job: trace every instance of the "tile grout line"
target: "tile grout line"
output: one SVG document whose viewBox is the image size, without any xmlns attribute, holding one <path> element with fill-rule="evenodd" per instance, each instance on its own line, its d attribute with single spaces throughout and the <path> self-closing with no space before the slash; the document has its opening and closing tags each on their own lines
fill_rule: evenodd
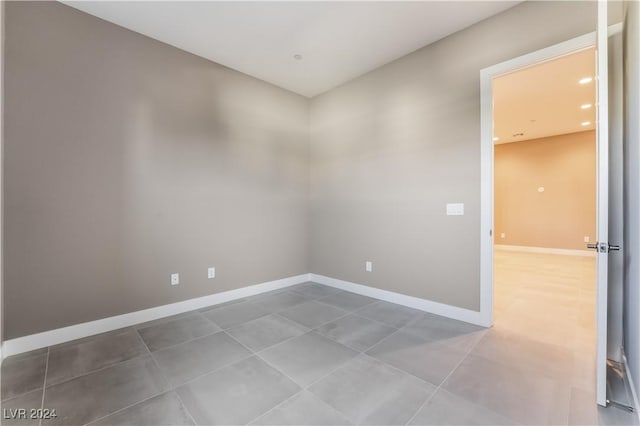
<svg viewBox="0 0 640 426">
<path fill-rule="evenodd" d="M 145 356 L 149 356 L 162 375 L 167 385 L 167 389 L 161 391 L 152 395 L 149 397 L 128 405 L 119 409 L 85 423 L 85 425 L 89 425 L 114 414 L 121 412 L 127 409 L 173 390 L 170 383 L 166 377 L 163 370 L 158 365 L 153 355 L 142 338 L 137 331 L 134 329 L 138 338 L 140 339 L 144 348 L 146 349 L 147 353 L 136 356 L 132 358 L 109 365 L 103 367 L 72 378 L 52 385 L 50 387 L 56 386 L 84 376 L 102 371 L 137 359 Z M 186 407 L 184 407 L 188 414 L 190 415 Z M 43 395 L 43 401 L 44 399 L 44 393 Z"/>
<path fill-rule="evenodd" d="M 405 426 L 408 426 L 414 419 L 422 409 L 424 407 L 429 403 L 440 390 L 445 382 L 447 381 L 460 366 L 469 356 L 473 350 L 486 335 L 486 330 L 483 330 L 483 334 L 477 341 L 473 343 L 462 358 L 436 388 L 433 392 L 425 401 L 416 411 L 413 415 L 405 424 Z"/>
<path fill-rule="evenodd" d="M 425 383 L 435 386 L 436 385 L 412 373 L 390 364 L 385 361 L 368 354 L 366 352 L 370 350 L 395 333 L 413 324 L 423 317 L 423 312 L 417 313 L 418 317 L 410 321 L 398 328 L 382 322 L 359 315 L 356 312 L 360 311 L 370 306 L 385 301 L 374 299 L 377 301 L 360 308 L 353 312 L 354 315 L 364 319 L 373 321 L 374 322 L 394 329 L 394 331 L 369 347 L 363 350 L 355 349 L 342 343 L 321 334 L 314 329 L 311 330 L 335 342 L 355 351 L 359 352 L 359 355 L 362 355 L 381 363 L 394 370 L 410 376 Z M 344 316 L 334 320 L 335 321 L 344 317 Z M 329 322 L 322 325 L 325 325 L 334 321 Z"/>
<path fill-rule="evenodd" d="M 109 368 L 114 367 L 120 364 L 125 363 L 144 356 L 144 354 L 140 354 L 130 358 L 112 363 L 93 370 L 90 370 L 81 374 L 68 378 L 62 380 L 49 385 L 47 387 L 51 388 L 51 387 L 63 384 L 82 377 L 95 373 L 100 372 Z M 142 340 L 143 347 L 148 351 L 146 344 Z"/>
<path fill-rule="evenodd" d="M 247 350 L 251 351 L 252 355 L 256 357 L 262 361 L 270 367 L 277 371 L 281 374 L 286 377 L 293 383 L 301 389 L 292 395 L 265 412 L 260 414 L 256 417 L 252 419 L 244 425 L 249 425 L 249 424 L 270 412 L 295 396 L 305 391 L 305 388 L 301 386 L 294 380 L 284 372 L 277 368 L 269 362 L 263 358 L 255 351 L 245 345 L 233 336 L 227 333 L 229 336 L 231 338 L 239 344 L 246 348 Z M 300 336 L 296 336 L 286 340 L 290 340 Z M 243 359 L 247 359 L 251 357 L 249 357 Z M 241 360 L 237 362 L 241 362 Z"/>
<path fill-rule="evenodd" d="M 184 382 L 174 385 L 169 379 L 162 368 L 158 363 L 152 352 L 149 352 L 151 358 L 162 374 L 166 381 L 169 388 L 168 391 L 174 391 L 178 388 L 202 378 L 207 375 L 244 360 L 253 356 L 253 351 L 249 350 L 250 354 L 246 356 L 213 369 L 197 375 L 197 376 Z M 221 329 L 220 333 L 223 333 L 229 337 L 234 338 L 228 334 L 228 333 Z M 188 411 L 186 405 L 184 408 Z"/>
<path fill-rule="evenodd" d="M 319 335 L 358 353 L 358 355 L 354 356 L 326 374 L 303 388 L 299 393 L 303 391 L 308 391 L 309 387 L 329 376 L 352 360 L 361 355 L 374 360 L 396 371 L 400 372 L 416 379 L 422 382 L 435 386 L 434 384 L 423 379 L 411 373 L 380 360 L 365 353 L 383 340 L 401 329 L 409 326 L 420 319 L 418 318 L 411 320 L 401 327 L 397 328 L 393 326 L 355 314 L 355 312 L 350 312 L 340 317 L 322 324 L 317 327 L 297 336 L 292 337 L 276 344 L 254 352 L 254 354 L 267 364 L 281 373 L 295 383 L 299 385 L 296 381 L 278 368 L 262 357 L 260 353 L 278 346 L 303 335 L 313 332 Z M 317 332 L 317 328 L 345 317 L 353 314 L 359 317 L 394 329 L 394 331 L 387 336 L 365 350 L 361 350 L 355 349 L 321 334 Z M 349 421 L 353 423 L 345 414 L 337 410 L 326 403 L 322 399 L 318 398 L 322 402 L 338 412 Z M 298 324 L 300 324 L 296 322 L 280 315 L 277 312 L 273 314 Z M 379 302 L 375 302 L 358 309 L 358 311 Z M 251 421 L 250 423 L 265 415 L 267 411 Z M 230 335 L 235 340 L 242 345 L 246 346 Z M 281 403 L 278 406 L 285 402 L 286 400 Z M 277 407 L 273 407 L 270 411 Z"/>
<path fill-rule="evenodd" d="M 185 381 L 175 385 L 169 382 L 169 390 L 176 390 L 179 388 L 192 383 L 206 376 L 217 372 L 225 368 L 250 358 L 256 354 L 251 353 L 251 354 L 230 362 L 212 370 L 207 371 Z"/>
<path fill-rule="evenodd" d="M 195 421 L 195 420 L 193 416 L 184 402 L 182 398 L 176 390 L 172 390 L 169 392 L 173 392 L 175 394 L 190 420 L 192 421 L 194 426 L 199 424 Z"/>
<path fill-rule="evenodd" d="M 170 381 L 164 371 L 160 366 L 157 361 L 148 347 L 145 342 L 145 346 L 148 352 L 156 367 L 164 379 L 169 389 L 164 392 L 172 392 L 175 394 L 186 413 L 195 426 L 197 423 L 195 420 L 179 394 L 172 385 Z M 140 339 L 144 341 L 140 333 L 139 335 Z"/>
<path fill-rule="evenodd" d="M 146 349 L 147 353 L 147 354 L 151 355 L 151 352 L 148 346 L 142 337 L 142 336 L 139 331 L 139 330 L 136 329 L 136 335 L 139 340 L 140 340 L 144 348 Z"/>
<path fill-rule="evenodd" d="M 180 397 L 175 390 L 202 377 L 229 366 L 255 356 L 290 379 L 293 383 L 297 382 L 264 359 L 260 354 L 265 351 L 280 345 L 308 333 L 313 332 L 336 343 L 344 346 L 359 354 L 341 364 L 313 382 L 306 386 L 301 386 L 300 390 L 271 409 L 251 421 L 253 421 L 271 411 L 302 392 L 329 376 L 359 355 L 362 355 L 375 360 L 393 369 L 417 378 L 422 382 L 428 382 L 412 374 L 369 355 L 364 353 L 382 342 L 395 333 L 404 329 L 415 323 L 422 316 L 422 314 L 398 328 L 374 319 L 368 318 L 357 313 L 369 307 L 382 302 L 376 299 L 372 302 L 354 310 L 347 310 L 322 302 L 322 300 L 339 294 L 339 290 L 335 293 L 316 299 L 310 299 L 285 308 L 267 313 L 262 316 L 226 329 L 221 328 L 219 325 L 198 310 L 187 312 L 184 314 L 192 314 L 202 317 L 220 329 L 218 330 L 158 350 L 158 351 L 170 348 L 184 344 L 222 332 L 248 350 L 250 354 L 249 355 L 202 374 L 181 384 L 174 386 L 169 381 L 164 372 L 158 364 L 150 349 L 142 337 L 140 331 L 146 328 L 128 327 L 135 332 L 136 336 L 146 350 L 147 355 L 149 355 L 169 386 L 168 389 L 161 392 L 150 397 L 91 421 L 93 423 L 99 420 L 151 399 L 164 393 L 173 391 L 178 397 L 180 402 L 191 420 L 195 422 L 193 417 Z M 303 327 L 306 331 L 299 335 L 290 338 L 276 344 L 257 351 L 252 350 L 227 332 L 229 329 L 263 318 L 269 315 L 273 315 L 284 320 L 293 325 L 298 325 Z M 391 333 L 373 345 L 363 350 L 354 349 L 319 333 L 317 330 L 324 325 L 337 321 L 352 314 L 357 317 L 394 329 Z M 323 305 L 341 309 L 345 312 L 343 316 L 338 317 L 312 328 L 306 326 L 283 316 L 280 313 L 305 303 L 316 302 Z M 111 364 L 101 368 L 93 370 L 52 385 L 53 386 L 64 383 L 77 378 L 104 370 L 122 363 L 130 361 L 145 355 L 142 354 L 129 359 Z M 43 393 L 41 407 L 43 407 L 44 402 L 50 352 L 50 346 L 47 350 L 47 358 L 45 370 L 45 376 L 43 384 Z M 445 379 L 446 380 L 457 368 L 481 339 L 479 339 L 460 362 Z M 177 318 L 156 325 L 162 325 L 181 320 L 183 318 Z M 306 297 L 304 294 L 298 293 L 292 290 L 286 290 L 282 293 L 287 292 L 301 296 Z M 326 406 L 335 409 L 322 400 L 318 399 Z M 245 301 L 248 303 L 257 304 L 258 302 Z M 434 395 L 442 384 L 434 391 Z M 344 416 L 340 411 L 336 411 L 339 413 Z"/>
<path fill-rule="evenodd" d="M 250 421 L 246 423 L 245 422 L 245 426 L 251 425 L 254 422 L 265 416 L 292 399 L 298 395 L 302 394 L 306 390 L 301 388 L 300 390 L 284 400 L 277 404 L 276 405 L 265 412 L 259 415 Z"/>
<path fill-rule="evenodd" d="M 366 350 L 368 351 L 379 345 L 386 340 L 397 333 L 401 331 L 410 325 L 416 322 L 420 318 L 416 318 L 416 319 L 410 321 L 400 327 L 395 329 L 392 333 L 389 334 L 373 345 L 369 348 Z"/>
<path fill-rule="evenodd" d="M 321 299 L 331 297 L 339 293 L 340 289 L 336 293 L 324 296 L 320 299 L 311 299 L 304 295 L 293 290 L 285 290 L 277 294 L 289 292 L 299 296 L 307 297 L 308 299 L 285 308 L 274 311 L 259 317 L 227 328 L 224 328 L 198 310 L 190 311 L 183 313 L 181 317 L 159 323 L 158 326 L 163 325 L 183 319 L 185 315 L 196 314 L 202 317 L 219 329 L 207 334 L 189 339 L 185 341 L 161 348 L 151 352 L 139 331 L 149 327 L 137 328 L 132 328 L 140 338 L 147 349 L 151 353 L 175 347 L 184 344 L 192 342 L 201 338 L 208 337 L 220 332 L 224 332 L 228 335 L 231 336 L 227 331 L 253 321 L 256 321 L 270 315 L 274 315 L 289 322 L 303 327 L 307 329 L 303 334 L 305 334 L 310 331 L 314 331 L 318 328 L 347 316 L 353 314 L 365 319 L 396 329 L 397 328 L 373 319 L 368 318 L 355 314 L 365 308 L 380 302 L 376 298 L 375 301 L 353 311 L 347 311 L 343 309 L 345 314 L 312 328 L 281 315 L 281 313 L 294 308 L 303 304 L 316 301 L 321 304 L 333 307 L 335 306 L 320 302 Z M 290 338 L 264 349 L 255 352 L 257 353 L 274 347 L 284 343 L 298 336 Z M 260 301 L 243 300 L 236 303 L 249 303 L 256 304 Z M 217 309 L 213 306 L 211 310 Z"/>
<path fill-rule="evenodd" d="M 128 405 L 105 415 L 92 420 L 84 425 L 89 425 L 93 424 L 98 421 L 108 417 L 124 411 L 132 407 L 150 400 L 165 393 L 171 391 L 165 389 L 149 397 Z M 140 355 L 140 357 L 145 356 L 149 356 L 160 373 L 165 381 L 165 382 L 170 388 L 170 384 L 164 373 L 157 363 L 151 352 L 137 330 L 135 330 L 138 337 L 142 342 L 144 347 L 147 351 L 147 355 Z M 186 412 L 186 406 L 185 409 Z"/>
<path fill-rule="evenodd" d="M 294 336 L 293 336 L 275 344 L 261 349 L 257 351 L 252 351 L 256 354 L 275 348 L 288 342 L 296 338 L 314 331 L 314 330 L 292 320 L 290 320 L 277 314 L 274 314 L 284 319 L 289 321 L 293 321 L 295 324 L 300 325 L 307 329 L 302 333 L 298 335 Z M 236 339 L 234 338 L 234 340 L 238 340 Z"/>
<path fill-rule="evenodd" d="M 43 392 L 41 402 L 41 412 L 43 412 L 46 389 L 46 383 L 47 379 L 49 362 L 50 352 L 50 347 L 51 346 L 47 347 L 47 353 L 45 367 L 45 371 L 43 381 Z M 38 421 L 38 425 L 41 426 L 42 424 L 42 417 L 41 415 Z"/>
<path fill-rule="evenodd" d="M 165 347 L 159 348 L 153 351 L 150 350 L 144 341 L 144 338 L 143 341 L 145 346 L 150 353 L 158 352 L 179 346 L 183 344 L 190 343 L 194 341 L 203 338 L 208 337 L 221 332 L 225 330 L 221 329 L 221 328 L 217 330 L 200 336 L 194 337 L 184 341 L 170 345 Z"/>
<path fill-rule="evenodd" d="M 214 369 L 201 373 L 196 376 L 185 381 L 175 385 L 168 381 L 169 386 L 169 390 L 175 390 L 180 387 L 184 386 L 204 377 L 208 375 L 219 371 L 220 370 L 240 362 L 252 357 L 253 356 L 258 354 L 253 351 L 249 349 L 250 353 L 249 355 L 241 357 L 235 360 L 229 362 Z M 233 336 L 229 335 L 225 330 L 220 331 L 232 339 L 232 340 L 237 341 Z M 239 341 L 238 344 L 242 345 Z M 153 357 L 153 353 L 151 356 Z"/>
<path fill-rule="evenodd" d="M 393 328 L 396 330 L 403 327 L 397 327 L 383 322 L 375 319 L 369 318 L 358 313 L 359 312 L 378 303 L 379 302 L 384 302 L 376 299 L 376 301 L 363 306 L 352 311 L 347 311 L 351 314 L 360 318 L 366 319 L 376 323 L 382 325 Z M 321 325 L 325 325 L 331 322 L 336 321 L 340 319 L 345 317 L 343 316 L 331 321 Z M 321 303 L 325 305 L 335 307 L 335 306 L 318 301 L 318 303 Z M 342 309 L 341 307 L 337 309 Z"/>
<path fill-rule="evenodd" d="M 406 371 L 401 368 L 395 366 L 381 359 L 379 359 L 366 353 L 387 337 L 393 334 L 397 331 L 401 330 L 396 328 L 393 332 L 386 336 L 378 342 L 375 343 L 369 347 L 361 351 L 360 350 L 360 355 L 373 360 L 382 364 L 386 366 L 391 369 L 407 375 L 416 379 L 422 382 L 430 385 L 435 386 L 434 384 L 408 371 Z M 411 324 L 415 321 L 411 321 L 407 325 Z M 369 319 L 365 317 L 361 317 L 361 318 Z M 388 326 L 392 328 L 396 327 Z M 379 323 L 385 325 L 387 324 Z"/>
<path fill-rule="evenodd" d="M 314 332 L 319 335 L 326 338 L 347 348 L 357 353 L 357 354 L 344 362 L 324 375 L 307 385 L 302 387 L 302 391 L 308 391 L 326 405 L 330 407 L 339 413 L 344 417 L 350 422 L 355 423 L 348 417 L 343 413 L 335 408 L 329 405 L 316 395 L 313 392 L 309 391 L 309 388 L 321 381 L 345 366 L 349 362 L 353 360 L 359 356 L 359 355 L 363 355 L 387 365 L 391 368 L 400 372 L 402 372 L 416 378 L 422 382 L 432 384 L 414 375 L 396 367 L 387 364 L 383 361 L 379 360 L 368 355 L 362 351 L 355 350 L 339 342 L 333 340 L 316 332 L 315 329 L 312 329 L 308 332 Z M 285 373 L 265 360 L 256 353 L 257 356 L 266 363 L 271 366 L 297 384 L 299 384 Z M 409 321 L 404 327 L 408 325 L 413 323 L 415 321 Z M 396 329 L 396 330 L 390 334 L 393 334 L 401 329 Z M 324 324 L 326 324 L 337 320 L 337 319 L 328 322 Z M 269 349 L 277 345 L 272 346 L 263 350 Z M 349 312 L 349 314 L 342 316 L 344 317 L 354 312 Z M 360 309 L 358 310 L 364 309 L 364 307 Z M 364 317 L 362 318 L 369 319 Z M 256 420 L 257 418 L 253 420 L 252 421 Z M 368 306 L 372 304 L 366 305 Z"/>
<path fill-rule="evenodd" d="M 301 385 L 295 380 L 286 373 L 279 368 L 272 364 L 267 360 L 262 357 L 258 352 L 254 352 L 253 356 L 254 355 L 264 362 L 269 366 L 277 371 L 287 378 L 293 383 L 300 387 L 300 390 L 290 397 L 270 409 L 266 412 L 261 414 L 246 424 L 249 424 L 256 420 L 283 403 L 287 400 L 300 393 L 304 391 L 308 391 L 309 387 L 310 387 L 332 374 L 357 356 L 352 357 L 341 364 L 316 380 L 305 386 Z M 314 332 L 312 330 L 307 333 Z M 238 341 L 238 343 L 242 345 L 242 343 Z M 347 416 L 347 418 L 351 423 L 351 421 Z M 264 348 L 269 350 L 271 348 Z M 340 412 L 343 416 L 345 415 Z"/>
<path fill-rule="evenodd" d="M 297 322 L 291 319 L 285 317 L 281 315 L 277 312 L 272 313 L 271 315 L 288 323 L 293 326 L 298 327 L 300 327 L 305 330 L 305 333 L 312 330 L 312 329 Z"/>
<path fill-rule="evenodd" d="M 391 369 L 404 374 L 425 383 L 435 387 L 436 385 L 410 372 L 404 370 L 400 368 L 387 363 L 383 360 L 374 357 L 363 352 L 360 355 L 380 363 Z"/>
<path fill-rule="evenodd" d="M 271 363 L 265 359 L 261 356 L 260 356 L 258 351 L 254 351 L 245 345 L 233 336 L 229 335 L 230 339 L 231 338 L 239 344 L 246 348 L 247 350 L 251 351 L 251 356 L 255 356 L 272 368 L 281 373 L 295 384 L 301 388 L 301 392 L 304 388 L 298 384 L 299 383 L 292 378 L 286 373 L 282 371 Z M 288 340 L 293 339 L 300 336 L 296 336 Z M 263 350 L 270 349 L 271 347 L 263 349 Z M 251 357 L 247 357 L 242 360 L 246 359 Z M 302 334 L 303 335 L 312 331 Z M 273 347 L 278 345 L 274 345 Z M 237 361 L 239 362 L 243 360 Z M 283 343 L 285 342 L 280 342 Z"/>
<path fill-rule="evenodd" d="M 112 415 L 120 413 L 128 409 L 137 405 L 148 401 L 167 392 L 169 392 L 166 390 L 154 394 L 144 399 L 128 405 L 119 409 L 109 413 L 103 416 L 101 416 L 88 422 L 82 425 L 85 426 L 91 425 Z"/>
</svg>

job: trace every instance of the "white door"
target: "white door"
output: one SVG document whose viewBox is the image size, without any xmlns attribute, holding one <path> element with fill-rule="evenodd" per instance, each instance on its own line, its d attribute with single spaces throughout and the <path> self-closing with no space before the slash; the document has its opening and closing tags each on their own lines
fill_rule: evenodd
<svg viewBox="0 0 640 426">
<path fill-rule="evenodd" d="M 607 371 L 607 325 L 608 281 L 608 259 L 610 248 L 608 232 L 609 223 L 608 219 L 609 205 L 609 150 L 608 137 L 609 133 L 608 116 L 608 35 L 607 4 L 606 0 L 600 0 L 598 4 L 597 43 L 597 74 L 596 83 L 597 105 L 597 243 L 592 247 L 597 251 L 596 280 L 597 293 L 596 310 L 597 345 L 596 360 L 597 364 L 596 393 L 598 404 L 606 406 L 607 402 L 607 383 L 606 379 Z"/>
</svg>

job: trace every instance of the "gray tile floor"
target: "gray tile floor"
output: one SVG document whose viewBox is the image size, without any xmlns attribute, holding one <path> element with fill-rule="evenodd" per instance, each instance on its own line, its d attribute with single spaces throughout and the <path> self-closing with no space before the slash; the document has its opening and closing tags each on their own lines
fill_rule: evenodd
<svg viewBox="0 0 640 426">
<path fill-rule="evenodd" d="M 2 424 L 119 425 L 248 425 L 308 425 L 565 424 L 633 424 L 635 417 L 615 408 L 597 409 L 592 392 L 582 388 L 572 357 L 558 347 L 499 330 L 490 330 L 308 282 L 293 287 L 7 358 L 2 365 L 2 397 L 3 417 L 8 417 L 8 409 L 25 408 L 56 409 L 57 418 L 45 420 L 4 420 Z"/>
</svg>

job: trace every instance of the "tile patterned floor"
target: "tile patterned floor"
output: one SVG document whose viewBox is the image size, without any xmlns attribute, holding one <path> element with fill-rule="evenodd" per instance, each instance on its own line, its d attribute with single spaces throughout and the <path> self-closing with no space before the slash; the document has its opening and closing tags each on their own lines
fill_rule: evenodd
<svg viewBox="0 0 640 426">
<path fill-rule="evenodd" d="M 58 418 L 46 420 L 3 420 L 3 424 L 40 425 L 246 425 L 304 425 L 567 424 L 598 424 L 604 421 L 624 425 L 630 417 L 597 409 L 571 349 L 518 334 L 515 330 L 498 326 L 490 330 L 312 283 L 304 284 L 8 358 L 2 365 L 2 409 L 41 408 L 57 409 Z"/>
</svg>

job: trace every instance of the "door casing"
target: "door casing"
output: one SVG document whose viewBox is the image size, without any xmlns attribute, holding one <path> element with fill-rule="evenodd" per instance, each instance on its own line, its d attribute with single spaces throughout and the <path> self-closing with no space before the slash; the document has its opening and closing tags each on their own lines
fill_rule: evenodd
<svg viewBox="0 0 640 426">
<path fill-rule="evenodd" d="M 493 120 L 493 94 L 492 83 L 494 78 L 524 68 L 535 65 L 586 49 L 595 47 L 597 43 L 597 33 L 593 32 L 500 63 L 480 70 L 481 96 L 481 219 L 480 223 L 481 231 L 481 265 L 480 314 L 481 324 L 490 328 L 494 322 L 494 276 L 493 271 L 494 261 L 494 165 Z M 608 37 L 622 32 L 622 23 L 608 26 Z M 607 403 L 599 398 L 598 403 L 603 404 Z M 604 338 L 606 348 L 606 334 Z"/>
</svg>

